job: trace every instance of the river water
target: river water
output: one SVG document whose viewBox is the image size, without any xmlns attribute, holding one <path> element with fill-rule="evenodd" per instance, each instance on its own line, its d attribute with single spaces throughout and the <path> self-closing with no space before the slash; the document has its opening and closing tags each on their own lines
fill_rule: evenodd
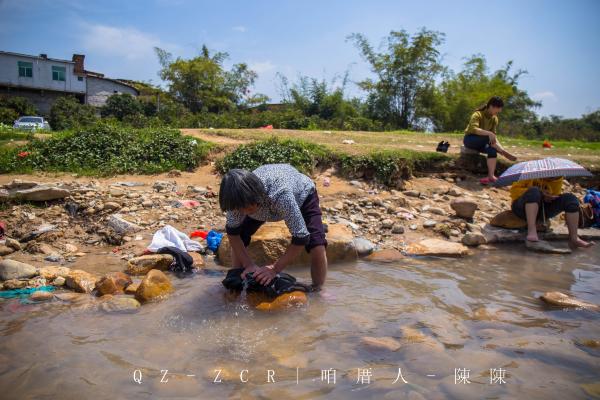
<svg viewBox="0 0 600 400">
<path fill-rule="evenodd" d="M 461 259 L 409 258 L 396 263 L 367 263 L 363 261 L 331 266 L 325 292 L 311 295 L 307 306 L 275 313 L 262 313 L 248 308 L 243 297 L 232 300 L 221 287 L 222 271 L 216 268 L 187 279 L 173 279 L 177 292 L 162 302 L 144 305 L 136 314 L 109 314 L 95 307 L 88 296 L 74 303 L 21 304 L 16 300 L 0 300 L 0 399 L 150 399 L 161 398 L 236 399 L 265 398 L 398 399 L 482 399 L 567 399 L 590 398 L 600 393 L 600 313 L 591 311 L 558 309 L 545 306 L 537 297 L 545 291 L 560 291 L 600 305 L 600 247 L 566 256 L 539 255 L 511 247 L 478 252 L 476 256 Z M 386 338 L 399 346 L 383 349 L 365 344 L 363 337 Z M 310 271 L 298 268 L 288 271 L 307 281 Z"/>
</svg>

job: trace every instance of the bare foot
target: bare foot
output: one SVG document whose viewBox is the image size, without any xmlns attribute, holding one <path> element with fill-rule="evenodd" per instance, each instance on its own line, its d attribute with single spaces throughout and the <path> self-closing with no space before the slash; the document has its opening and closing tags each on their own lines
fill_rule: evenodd
<svg viewBox="0 0 600 400">
<path fill-rule="evenodd" d="M 577 239 L 573 241 L 569 241 L 569 246 L 571 249 L 582 248 L 588 248 L 594 245 L 594 242 L 587 242 L 579 238 L 577 238 Z"/>
<path fill-rule="evenodd" d="M 529 235 L 526 237 L 526 241 L 531 242 L 535 242 L 539 241 L 539 239 L 537 235 Z"/>
</svg>

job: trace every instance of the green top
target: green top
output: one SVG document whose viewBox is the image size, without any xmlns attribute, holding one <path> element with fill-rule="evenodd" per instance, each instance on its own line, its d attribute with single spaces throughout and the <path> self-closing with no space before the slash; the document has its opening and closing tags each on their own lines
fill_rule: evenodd
<svg viewBox="0 0 600 400">
<path fill-rule="evenodd" d="M 467 134 L 475 134 L 475 128 L 478 128 L 496 133 L 496 129 L 498 125 L 499 121 L 497 116 L 491 116 L 485 111 L 475 111 L 471 117 L 468 125 L 464 132 Z"/>
</svg>

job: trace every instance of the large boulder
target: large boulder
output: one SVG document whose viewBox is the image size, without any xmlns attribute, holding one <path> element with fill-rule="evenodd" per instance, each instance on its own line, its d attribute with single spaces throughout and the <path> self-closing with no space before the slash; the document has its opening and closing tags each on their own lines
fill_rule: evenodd
<svg viewBox="0 0 600 400">
<path fill-rule="evenodd" d="M 147 274 L 150 270 L 154 269 L 161 270 L 167 270 L 173 262 L 173 256 L 166 254 L 152 254 L 133 258 L 129 260 L 126 272 L 131 275 L 143 275 Z"/>
<path fill-rule="evenodd" d="M 125 288 L 133 282 L 129 275 L 121 272 L 112 272 L 97 280 L 95 287 L 99 296 L 110 294 L 119 294 L 124 293 Z"/>
<path fill-rule="evenodd" d="M 252 237 L 252 241 L 248 247 L 248 251 L 253 261 L 259 265 L 263 265 L 271 263 L 278 259 L 285 251 L 289 245 L 291 241 L 289 230 L 283 222 L 265 223 Z M 326 235 L 328 243 L 327 250 L 327 256 L 330 263 L 347 260 L 355 260 L 357 257 L 357 252 L 353 243 L 353 237 L 351 229 L 346 226 L 337 224 L 330 224 Z M 231 266 L 231 248 L 227 237 L 225 234 L 218 250 L 218 260 L 224 265 Z M 294 264 L 298 265 L 302 264 L 306 265 L 311 263 L 309 256 L 304 250 Z"/>
<path fill-rule="evenodd" d="M 37 275 L 37 270 L 34 266 L 21 262 L 14 260 L 6 259 L 0 261 L 0 279 L 2 280 L 21 279 L 30 278 Z"/>
<path fill-rule="evenodd" d="M 102 301 L 99 308 L 106 312 L 111 313 L 130 313 L 138 311 L 141 305 L 136 299 L 128 296 L 118 296 L 106 295 L 108 296 L 103 296 Z"/>
<path fill-rule="evenodd" d="M 459 243 L 451 242 L 439 239 L 431 238 L 433 239 L 426 239 L 419 242 L 408 245 L 406 252 L 411 255 L 424 256 L 453 257 L 461 257 L 470 253 L 467 247 Z"/>
<path fill-rule="evenodd" d="M 71 270 L 66 278 L 66 286 L 78 292 L 83 293 L 91 293 L 95 287 L 97 277 L 85 271 L 75 269 L 77 270 Z"/>
<path fill-rule="evenodd" d="M 70 268 L 61 266 L 46 266 L 39 269 L 39 275 L 44 278 L 50 281 L 55 279 L 59 277 L 66 278 L 69 274 L 71 270 Z"/>
<path fill-rule="evenodd" d="M 494 216 L 490 222 L 490 225 L 497 227 L 508 229 L 521 229 L 527 227 L 527 222 L 516 215 L 510 210 L 505 210 Z"/>
<path fill-rule="evenodd" d="M 139 302 L 143 303 L 151 301 L 159 300 L 165 297 L 169 294 L 174 291 L 174 289 L 168 277 L 161 271 L 156 269 L 151 269 L 141 282 L 136 291 L 135 297 Z"/>
<path fill-rule="evenodd" d="M 458 198 L 451 201 L 450 205 L 452 209 L 456 212 L 456 215 L 462 218 L 468 219 L 472 219 L 475 212 L 478 208 L 478 204 L 474 201 L 463 198 Z"/>
</svg>

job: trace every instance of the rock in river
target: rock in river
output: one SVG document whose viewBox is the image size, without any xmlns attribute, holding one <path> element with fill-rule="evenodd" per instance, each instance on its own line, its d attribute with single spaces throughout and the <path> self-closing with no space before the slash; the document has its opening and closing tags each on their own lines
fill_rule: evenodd
<svg viewBox="0 0 600 400">
<path fill-rule="evenodd" d="M 157 300 L 164 298 L 174 290 L 169 278 L 161 271 L 156 269 L 151 269 L 144 278 L 137 289 L 135 294 L 135 298 L 142 303 L 150 301 Z"/>
<path fill-rule="evenodd" d="M 411 255 L 428 256 L 451 257 L 461 257 L 468 254 L 469 252 L 468 248 L 462 244 L 433 238 L 434 239 L 425 239 L 418 243 L 410 244 L 407 248 L 407 253 Z"/>
<path fill-rule="evenodd" d="M 14 260 L 6 259 L 0 261 L 0 280 L 21 279 L 33 277 L 37 274 L 37 269 L 31 265 L 21 262 Z"/>
<path fill-rule="evenodd" d="M 173 256 L 166 254 L 152 254 L 133 258 L 129 260 L 126 272 L 132 275 L 143 275 L 147 274 L 150 270 L 154 269 L 161 270 L 167 270 L 173 262 Z"/>
<path fill-rule="evenodd" d="M 97 279 L 94 275 L 82 270 L 71 270 L 69 274 L 66 278 L 66 285 L 70 288 L 78 292 L 85 293 L 91 293 L 95 286 Z"/>
<path fill-rule="evenodd" d="M 464 245 L 471 246 L 478 246 L 486 243 L 486 239 L 484 235 L 480 233 L 468 233 L 463 236 L 462 240 L 461 240 Z"/>
<path fill-rule="evenodd" d="M 375 251 L 365 258 L 366 260 L 376 262 L 382 262 L 389 263 L 398 261 L 404 258 L 404 255 L 399 251 L 395 249 L 383 249 Z"/>
<path fill-rule="evenodd" d="M 396 351 L 401 348 L 401 343 L 395 339 L 391 337 L 370 337 L 366 336 L 361 339 L 362 343 L 367 346 L 374 349 L 390 351 Z"/>
<path fill-rule="evenodd" d="M 578 308 L 582 308 L 596 311 L 600 310 L 600 306 L 598 305 L 579 300 L 575 298 L 560 292 L 547 292 L 539 298 L 547 303 L 558 306 L 563 307 Z"/>
<path fill-rule="evenodd" d="M 112 272 L 97 280 L 95 287 L 99 296 L 110 294 L 114 294 L 123 293 L 126 287 L 132 283 L 130 276 L 124 273 L 120 272 Z"/>
<path fill-rule="evenodd" d="M 141 304 L 134 298 L 127 296 L 107 296 L 106 295 L 107 299 L 103 299 L 102 304 L 101 302 L 100 307 L 103 311 L 111 313 L 125 313 L 136 312 L 140 308 Z"/>
</svg>

